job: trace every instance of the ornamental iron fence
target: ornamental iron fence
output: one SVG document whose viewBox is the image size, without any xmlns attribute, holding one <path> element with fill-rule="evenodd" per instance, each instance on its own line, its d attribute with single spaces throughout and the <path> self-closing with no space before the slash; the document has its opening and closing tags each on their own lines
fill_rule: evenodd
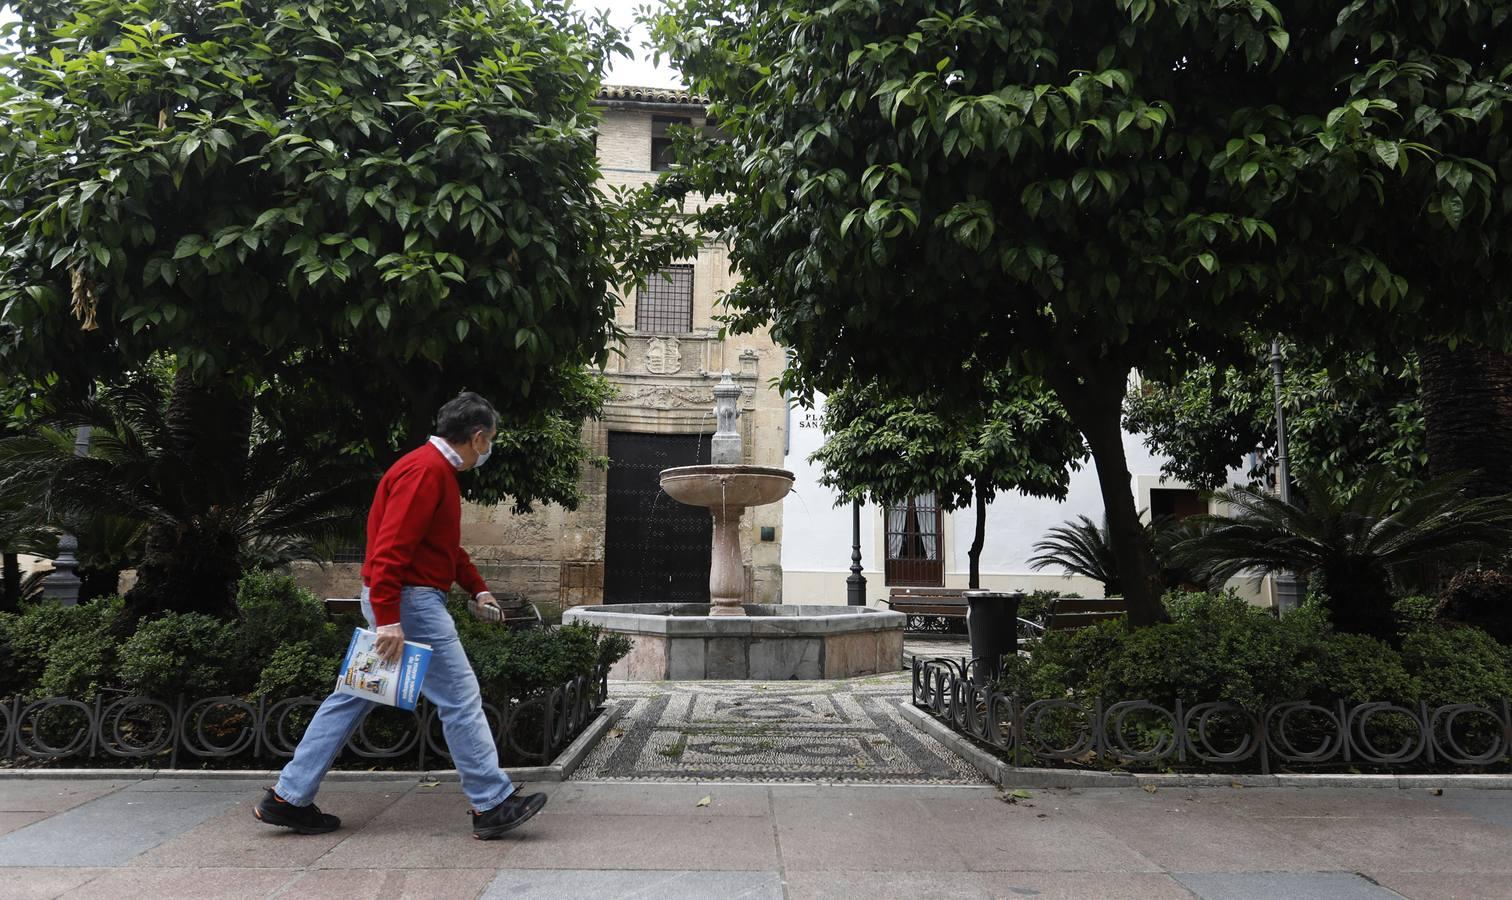
<svg viewBox="0 0 1512 900">
<path fill-rule="evenodd" d="M 309 718 L 325 698 L 303 696 L 274 701 L 218 696 L 192 701 L 180 696 L 175 702 L 130 695 L 112 700 L 99 696 L 90 701 L 59 697 L 30 700 L 14 699 L 0 706 L 0 749 L 6 759 L 55 761 L 72 758 L 142 760 L 168 754 L 168 767 L 176 769 L 185 757 L 199 760 L 238 757 L 275 760 L 291 758 Z M 591 722 L 607 696 L 607 666 L 599 666 L 592 675 L 579 676 L 543 694 L 498 705 L 484 702 L 484 712 L 493 727 L 502 762 L 546 765 Z M 421 770 L 438 760 L 448 764 L 451 758 L 441 733 L 438 711 L 423 698 L 412 713 L 374 704 L 373 711 L 385 710 L 399 718 L 398 728 L 390 724 L 387 744 L 369 731 L 372 715 L 366 716 L 345 746 L 348 751 L 365 760 L 397 760 L 412 756 Z"/>
<path fill-rule="evenodd" d="M 1016 762 L 1046 764 L 1100 761 L 1121 766 L 1256 765 L 1266 775 L 1276 766 L 1360 766 L 1387 767 L 1447 765 L 1484 768 L 1512 760 L 1512 702 L 1505 697 L 1495 704 L 1461 703 L 1432 707 L 1422 702 L 1414 709 L 1388 702 L 1318 704 L 1306 701 L 1279 702 L 1258 714 L 1232 702 L 1176 703 L 1172 709 L 1142 699 L 1107 702 L 1105 698 L 1024 700 L 980 680 L 977 659 L 915 658 L 912 664 L 912 703 L 961 733 L 996 748 Z"/>
</svg>

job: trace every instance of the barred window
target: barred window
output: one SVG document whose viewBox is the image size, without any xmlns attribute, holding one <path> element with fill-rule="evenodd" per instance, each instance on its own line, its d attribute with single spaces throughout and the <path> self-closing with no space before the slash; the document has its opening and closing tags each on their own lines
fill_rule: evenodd
<svg viewBox="0 0 1512 900">
<path fill-rule="evenodd" d="M 651 171 L 664 171 L 672 168 L 675 163 L 672 144 L 672 138 L 668 131 L 669 126 L 691 126 L 692 122 L 691 118 L 685 117 L 655 115 L 652 119 L 651 162 Z"/>
<path fill-rule="evenodd" d="M 913 586 L 943 586 L 942 517 L 935 494 L 930 492 L 909 499 L 905 502 L 887 505 L 885 522 L 886 554 L 884 575 L 888 585 Z"/>
<path fill-rule="evenodd" d="M 663 269 L 638 287 L 636 309 L 636 331 L 648 333 L 674 334 L 690 332 L 692 328 L 693 265 L 675 265 Z"/>
</svg>

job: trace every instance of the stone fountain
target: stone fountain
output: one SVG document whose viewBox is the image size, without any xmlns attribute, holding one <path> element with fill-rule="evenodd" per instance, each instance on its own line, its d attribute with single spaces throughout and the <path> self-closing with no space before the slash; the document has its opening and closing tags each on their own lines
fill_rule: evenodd
<svg viewBox="0 0 1512 900">
<path fill-rule="evenodd" d="M 592 624 L 633 637 L 633 652 L 611 670 L 611 677 L 633 680 L 696 679 L 746 679 L 769 680 L 839 678 L 900 670 L 902 662 L 902 640 L 905 617 L 899 613 L 845 605 L 743 604 L 745 583 L 740 541 L 740 524 L 746 508 L 778 502 L 791 491 L 794 475 L 780 468 L 745 465 L 736 420 L 740 390 L 727 370 L 714 390 L 716 431 L 711 441 L 711 465 L 664 469 L 660 479 L 662 490 L 678 502 L 709 509 L 713 522 L 709 604 L 642 603 L 575 607 L 564 612 L 563 621 Z"/>
</svg>

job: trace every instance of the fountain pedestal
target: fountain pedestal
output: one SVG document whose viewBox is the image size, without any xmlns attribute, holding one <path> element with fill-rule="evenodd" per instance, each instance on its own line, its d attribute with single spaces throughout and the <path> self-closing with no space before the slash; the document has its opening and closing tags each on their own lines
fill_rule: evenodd
<svg viewBox="0 0 1512 900">
<path fill-rule="evenodd" d="M 710 616 L 742 616 L 746 614 L 743 605 L 745 583 L 739 536 L 740 521 L 746 508 L 776 502 L 791 490 L 793 473 L 778 468 L 740 465 L 709 465 L 673 468 L 661 472 L 661 488 L 678 502 L 709 509 L 713 520 L 710 586 Z"/>
<path fill-rule="evenodd" d="M 711 511 L 713 522 L 712 552 L 710 582 L 710 616 L 745 616 L 743 605 L 745 582 L 739 540 L 739 529 L 745 508 L 724 509 L 716 506 Z"/>
</svg>

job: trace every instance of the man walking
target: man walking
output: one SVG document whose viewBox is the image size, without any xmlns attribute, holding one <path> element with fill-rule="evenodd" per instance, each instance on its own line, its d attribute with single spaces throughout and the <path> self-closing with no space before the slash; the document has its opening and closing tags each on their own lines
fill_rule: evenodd
<svg viewBox="0 0 1512 900">
<path fill-rule="evenodd" d="M 398 660 L 406 640 L 430 645 L 433 652 L 421 691 L 440 713 L 444 736 L 470 803 L 474 838 L 492 840 L 532 818 L 547 802 L 543 794 L 520 795 L 498 763 L 498 752 L 482 707 L 480 690 L 445 602 L 452 583 L 460 583 L 480 605 L 498 605 L 460 544 L 461 498 L 456 473 L 481 466 L 488 459 L 497 430 L 497 413 L 484 398 L 468 391 L 444 405 L 437 415 L 437 435 L 396 462 L 380 480 L 368 519 L 362 597 L 363 614 L 377 631 L 376 648 L 385 659 Z M 306 834 L 330 832 L 340 826 L 340 818 L 323 812 L 312 803 L 325 773 L 375 703 L 352 695 L 332 693 L 319 707 L 290 761 L 253 812 L 258 820 Z"/>
</svg>

